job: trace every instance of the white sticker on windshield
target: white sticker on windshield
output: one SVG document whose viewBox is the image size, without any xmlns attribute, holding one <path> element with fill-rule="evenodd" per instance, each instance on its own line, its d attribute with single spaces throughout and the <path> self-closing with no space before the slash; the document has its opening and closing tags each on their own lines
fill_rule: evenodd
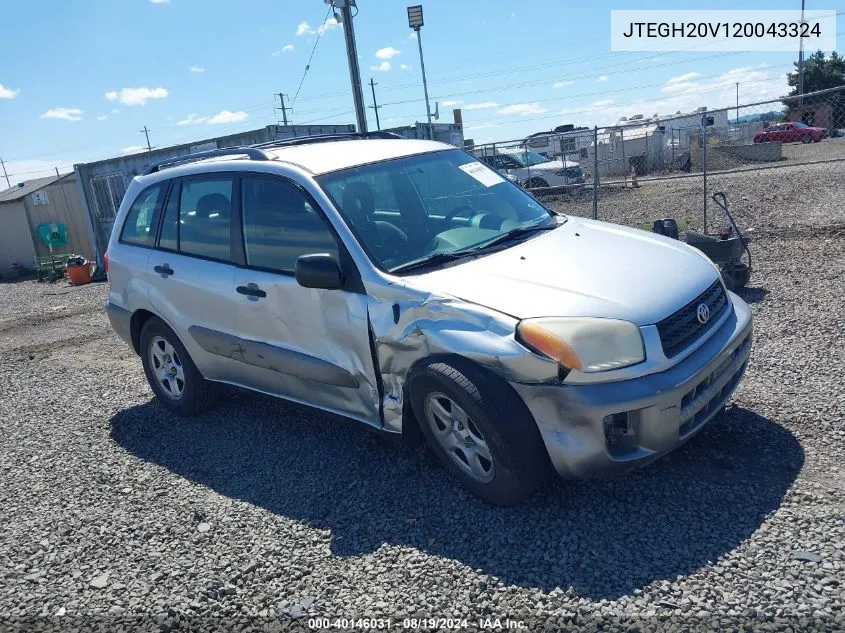
<svg viewBox="0 0 845 633">
<path fill-rule="evenodd" d="M 458 166 L 459 168 L 485 186 L 488 187 L 504 182 L 504 178 L 487 166 L 480 162 L 473 162 Z"/>
</svg>

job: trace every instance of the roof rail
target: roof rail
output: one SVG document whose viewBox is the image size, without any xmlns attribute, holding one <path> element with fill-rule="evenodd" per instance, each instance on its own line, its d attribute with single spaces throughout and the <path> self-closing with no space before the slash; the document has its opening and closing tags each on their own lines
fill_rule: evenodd
<svg viewBox="0 0 845 633">
<path fill-rule="evenodd" d="M 251 160 L 265 161 L 263 160 L 273 160 L 267 153 L 255 147 L 247 147 L 243 146 L 220 149 L 203 151 L 169 158 L 150 165 L 144 170 L 143 175 L 148 175 L 159 171 L 163 168 L 183 164 L 200 161 L 209 158 L 224 156 L 246 155 Z"/>
<path fill-rule="evenodd" d="M 346 140 L 373 139 L 400 139 L 404 138 L 394 133 L 383 131 L 375 131 L 366 133 L 354 132 L 304 136 L 287 138 L 256 144 L 250 147 L 259 148 L 271 148 L 292 146 L 316 143 Z"/>
</svg>

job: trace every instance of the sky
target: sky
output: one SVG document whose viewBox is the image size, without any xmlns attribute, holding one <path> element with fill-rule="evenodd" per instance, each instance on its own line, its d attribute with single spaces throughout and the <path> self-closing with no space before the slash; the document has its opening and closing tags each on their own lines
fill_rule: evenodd
<svg viewBox="0 0 845 633">
<path fill-rule="evenodd" d="M 355 123 L 355 117 L 342 29 L 322 0 L 315 0 L 4 0 L 0 62 L 0 155 L 13 183 L 72 169 L 71 165 L 143 150 L 147 126 L 152 147 L 163 147 L 262 127 L 282 120 L 277 93 L 284 93 L 291 123 Z M 566 123 L 591 126 L 615 123 L 621 116 L 662 114 L 733 105 L 739 81 L 741 103 L 775 98 L 788 92 L 785 77 L 798 53 L 780 52 L 610 52 L 610 10 L 621 5 L 600 0 L 588 2 L 423 0 L 425 24 L 421 30 L 431 107 L 438 103 L 441 122 L 452 122 L 452 108 L 462 108 L 465 137 L 480 142 L 516 139 Z M 382 128 L 426 120 L 417 41 L 407 22 L 406 3 L 393 0 L 359 0 L 354 24 L 366 105 L 374 103 L 368 80 L 374 79 Z M 745 0 L 742 9 L 795 9 L 799 0 Z M 626 9 L 675 9 L 677 0 L 639 0 L 623 3 Z M 842 0 L 807 0 L 807 9 L 842 9 Z M 845 51 L 845 15 L 837 16 L 838 50 Z M 737 9 L 735 0 L 710 0 L 706 9 Z M 369 128 L 376 129 L 374 111 L 368 109 Z"/>
</svg>

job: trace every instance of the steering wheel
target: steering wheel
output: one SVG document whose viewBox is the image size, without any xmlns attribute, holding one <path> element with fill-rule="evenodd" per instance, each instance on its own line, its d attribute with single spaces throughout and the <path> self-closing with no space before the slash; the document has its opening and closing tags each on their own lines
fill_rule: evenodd
<svg viewBox="0 0 845 633">
<path fill-rule="evenodd" d="M 449 212 L 444 218 L 443 223 L 448 223 L 452 221 L 458 215 L 462 212 L 467 211 L 470 213 L 468 219 L 470 220 L 482 211 L 474 209 L 467 205 L 460 205 Z"/>
</svg>

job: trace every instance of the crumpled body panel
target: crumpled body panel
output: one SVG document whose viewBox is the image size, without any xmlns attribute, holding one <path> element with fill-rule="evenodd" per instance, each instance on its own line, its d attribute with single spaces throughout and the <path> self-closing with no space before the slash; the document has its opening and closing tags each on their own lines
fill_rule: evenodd
<svg viewBox="0 0 845 633">
<path fill-rule="evenodd" d="M 517 319 L 487 308 L 449 297 L 437 296 L 405 286 L 394 285 L 385 290 L 394 295 L 370 299 L 369 314 L 375 342 L 375 351 L 383 388 L 382 403 L 385 431 L 401 432 L 404 401 L 404 387 L 409 371 L 417 361 L 434 355 L 447 354 L 457 355 L 473 361 L 507 380 L 525 383 L 558 383 L 558 365 L 553 361 L 543 359 L 529 351 L 515 340 L 514 333 Z"/>
</svg>

